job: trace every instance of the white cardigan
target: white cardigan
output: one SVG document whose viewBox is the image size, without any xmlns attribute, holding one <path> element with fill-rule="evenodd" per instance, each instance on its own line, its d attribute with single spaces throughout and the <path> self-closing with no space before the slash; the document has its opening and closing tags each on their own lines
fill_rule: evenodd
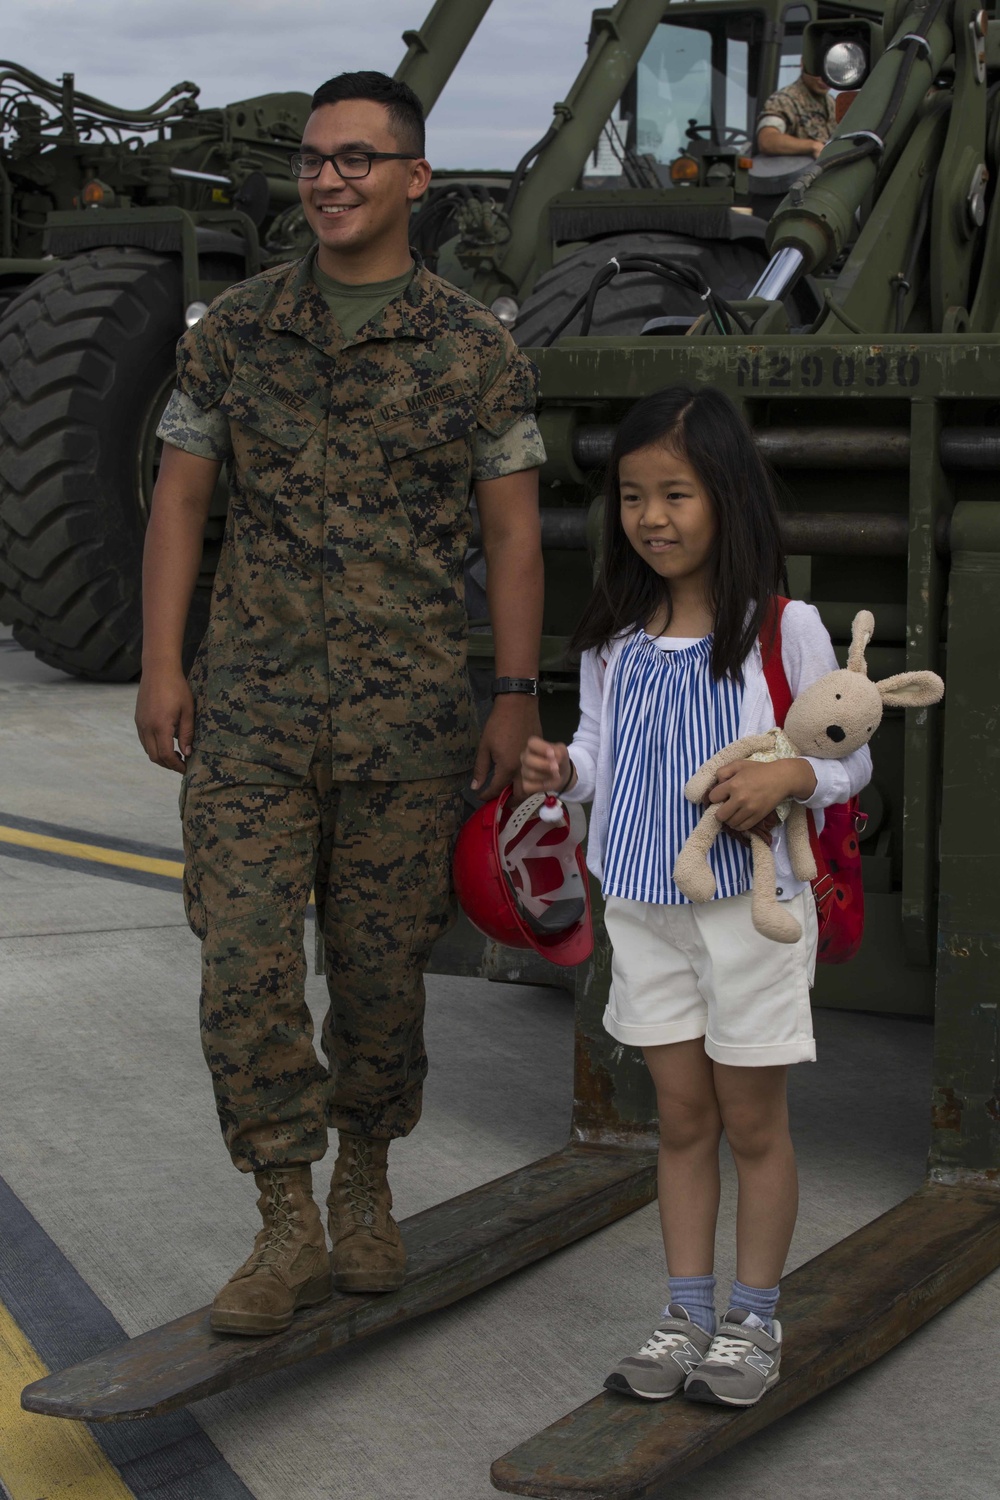
<svg viewBox="0 0 1000 1500">
<path fill-rule="evenodd" d="M 565 801 L 580 802 L 592 801 L 587 858 L 588 867 L 599 880 L 603 875 L 613 774 L 612 721 L 613 686 L 621 652 L 630 634 L 621 634 L 599 652 L 591 649 L 582 656 L 580 679 L 580 723 L 568 750 L 578 778 L 572 790 L 562 794 Z M 819 677 L 839 667 L 829 636 L 814 605 L 792 600 L 782 614 L 782 662 L 793 699 Z M 870 781 L 872 766 L 867 745 L 840 760 L 806 758 L 816 774 L 816 791 L 802 804 L 813 810 L 818 831 L 823 826 L 823 807 L 847 801 Z M 744 688 L 739 725 L 739 737 L 765 732 L 774 726 L 774 711 L 763 670 L 760 646 L 756 643 L 743 665 Z M 792 875 L 783 827 L 772 833 L 780 899 L 789 900 L 805 887 Z"/>
</svg>

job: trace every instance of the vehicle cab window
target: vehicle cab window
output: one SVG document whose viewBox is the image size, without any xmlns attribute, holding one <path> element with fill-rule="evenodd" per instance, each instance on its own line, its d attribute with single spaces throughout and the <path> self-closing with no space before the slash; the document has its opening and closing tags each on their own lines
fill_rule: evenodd
<svg viewBox="0 0 1000 1500">
<path fill-rule="evenodd" d="M 669 164 L 692 148 L 692 140 L 718 144 L 751 139 L 758 102 L 757 80 L 765 31 L 765 14 L 757 11 L 736 11 L 691 20 L 664 22 L 657 27 L 584 172 L 585 185 L 608 185 L 629 175 L 629 155 L 643 157 L 653 164 L 665 185 L 669 183 Z"/>
</svg>

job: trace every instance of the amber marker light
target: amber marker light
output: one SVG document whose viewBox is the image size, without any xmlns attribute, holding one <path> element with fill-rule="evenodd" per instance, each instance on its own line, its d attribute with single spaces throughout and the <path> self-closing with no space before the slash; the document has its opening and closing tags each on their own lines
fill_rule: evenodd
<svg viewBox="0 0 1000 1500">
<path fill-rule="evenodd" d="M 699 167 L 697 162 L 694 158 L 687 156 L 681 156 L 673 161 L 670 168 L 670 176 L 673 183 L 685 183 L 697 181 L 699 174 Z"/>
<path fill-rule="evenodd" d="M 753 163 L 752 158 L 744 156 L 738 157 L 737 164 L 738 168 L 745 170 L 751 170 Z"/>
<path fill-rule="evenodd" d="M 105 202 L 106 196 L 105 186 L 97 180 L 91 180 L 84 185 L 82 192 L 82 202 L 86 207 L 100 206 Z"/>
</svg>

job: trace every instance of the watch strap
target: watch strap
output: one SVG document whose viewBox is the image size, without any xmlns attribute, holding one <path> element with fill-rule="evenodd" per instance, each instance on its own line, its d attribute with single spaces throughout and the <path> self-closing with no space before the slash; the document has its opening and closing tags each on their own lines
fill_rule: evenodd
<svg viewBox="0 0 1000 1500">
<path fill-rule="evenodd" d="M 498 677 L 493 680 L 491 686 L 491 693 L 493 697 L 504 694 L 517 693 L 538 696 L 538 683 L 536 678 L 530 677 Z"/>
</svg>

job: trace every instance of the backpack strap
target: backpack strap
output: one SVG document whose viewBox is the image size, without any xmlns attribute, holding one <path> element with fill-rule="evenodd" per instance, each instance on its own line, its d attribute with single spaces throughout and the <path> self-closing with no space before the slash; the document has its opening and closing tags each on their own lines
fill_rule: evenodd
<svg viewBox="0 0 1000 1500">
<path fill-rule="evenodd" d="M 781 651 L 782 644 L 781 621 L 784 610 L 790 600 L 781 596 L 772 596 L 760 637 L 763 671 L 774 711 L 776 725 L 782 728 L 793 698 L 783 665 Z M 818 871 L 817 880 L 812 883 L 818 906 L 832 894 L 833 886 L 827 858 L 822 843 L 822 835 L 817 834 L 815 820 L 811 810 L 806 810 L 810 843 Z M 857 812 L 856 797 L 850 805 L 852 811 Z"/>
<path fill-rule="evenodd" d="M 772 703 L 777 727 L 783 727 L 787 713 L 792 704 L 793 698 L 782 663 L 782 634 L 781 627 L 782 615 L 790 599 L 780 596 L 772 596 L 759 639 L 762 658 L 762 668 Z"/>
</svg>

